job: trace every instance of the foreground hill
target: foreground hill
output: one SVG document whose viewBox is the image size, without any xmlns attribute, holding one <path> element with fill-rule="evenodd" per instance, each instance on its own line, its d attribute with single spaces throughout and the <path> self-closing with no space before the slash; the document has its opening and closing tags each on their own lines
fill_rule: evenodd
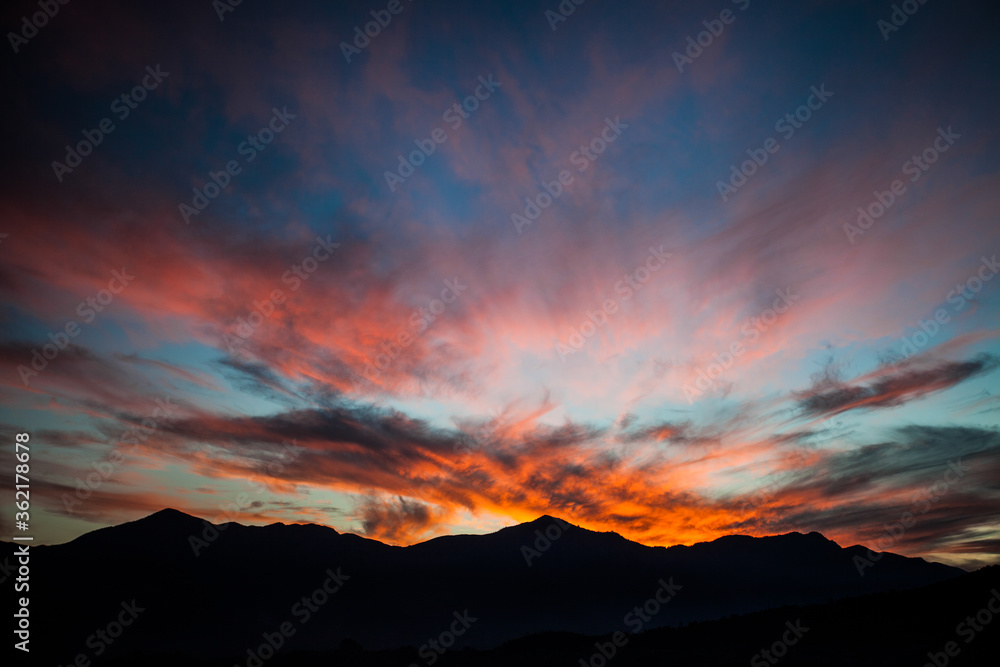
<svg viewBox="0 0 1000 667">
<path fill-rule="evenodd" d="M 578 667 L 581 663 L 619 667 L 660 667 L 672 665 L 696 665 L 700 667 L 729 667 L 737 665 L 796 667 L 919 667 L 923 665 L 965 667 L 995 667 L 1000 650 L 1000 615 L 988 608 L 1000 609 L 1000 565 L 947 581 L 908 591 L 875 594 L 818 605 L 781 608 L 678 628 L 663 628 L 632 636 L 604 664 L 597 659 L 602 647 L 607 654 L 615 644 L 613 635 L 590 637 L 567 633 L 543 633 L 516 640 L 490 650 L 463 649 L 444 652 L 433 664 L 437 667 L 545 667 L 556 665 Z M 416 647 L 386 651 L 365 651 L 350 645 L 328 652 L 294 652 L 277 656 L 264 663 L 269 667 L 394 667 L 430 664 Z M 129 656 L 107 663 L 109 667 L 172 667 L 180 663 L 196 667 L 229 667 L 248 664 L 246 654 L 226 660 L 181 660 L 179 656 L 150 659 Z M 783 649 L 774 646 L 786 636 L 797 641 Z M 789 624 L 801 630 L 801 638 L 789 632 Z M 975 629 L 980 619 L 993 619 Z"/>
</svg>

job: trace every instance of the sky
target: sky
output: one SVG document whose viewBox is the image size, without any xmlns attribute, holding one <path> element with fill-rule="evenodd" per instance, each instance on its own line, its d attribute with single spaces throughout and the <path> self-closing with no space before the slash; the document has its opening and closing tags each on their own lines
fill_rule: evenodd
<svg viewBox="0 0 1000 667">
<path fill-rule="evenodd" d="M 5 152 L 0 183 L 0 429 L 6 442 L 30 434 L 31 529 L 40 543 L 58 543 L 171 506 L 218 523 L 317 523 L 403 546 L 445 534 L 489 532 L 546 514 L 651 545 L 691 544 L 727 535 L 818 531 L 836 541 L 968 567 L 1000 562 L 1000 278 L 1000 137 L 996 9 L 972 1 L 912 3 L 830 1 L 601 2 L 303 2 L 292 5 L 199 3 L 69 3 L 39 20 L 35 3 L 19 1 L 4 8 Z M 0 532 L 15 533 L 13 511 L 3 511 Z M 12 453 L 0 462 L 5 479 L 15 475 Z"/>
</svg>

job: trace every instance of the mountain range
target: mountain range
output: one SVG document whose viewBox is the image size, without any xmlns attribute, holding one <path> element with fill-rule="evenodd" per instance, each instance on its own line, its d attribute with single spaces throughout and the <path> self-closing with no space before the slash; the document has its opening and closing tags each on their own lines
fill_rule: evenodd
<svg viewBox="0 0 1000 667">
<path fill-rule="evenodd" d="M 864 546 L 842 547 L 818 533 L 793 533 L 769 537 L 729 536 L 690 546 L 652 547 L 632 542 L 614 533 L 597 533 L 548 516 L 490 534 L 445 536 L 410 546 L 393 546 L 319 525 L 275 524 L 260 527 L 229 523 L 216 525 L 170 508 L 136 521 L 94 531 L 63 545 L 32 547 L 31 606 L 34 650 L 60 665 L 80 664 L 80 655 L 93 662 L 130 655 L 214 658 L 252 667 L 269 653 L 299 652 L 415 650 L 419 664 L 434 664 L 446 654 L 488 650 L 541 633 L 565 633 L 569 636 L 602 636 L 620 632 L 624 638 L 782 608 L 830 604 L 840 600 L 942 585 L 967 575 L 957 568 L 887 553 L 874 560 Z M 6 565 L 13 557 L 14 545 L 0 542 L 0 556 Z"/>
</svg>

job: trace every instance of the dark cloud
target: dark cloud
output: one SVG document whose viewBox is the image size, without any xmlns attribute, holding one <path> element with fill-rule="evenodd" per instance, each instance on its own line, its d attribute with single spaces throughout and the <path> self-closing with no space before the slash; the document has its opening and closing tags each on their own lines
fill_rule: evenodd
<svg viewBox="0 0 1000 667">
<path fill-rule="evenodd" d="M 855 409 L 873 409 L 895 407 L 937 391 L 942 391 L 980 374 L 991 372 L 1000 364 L 1000 359 L 991 355 L 982 355 L 972 360 L 963 362 L 942 362 L 927 368 L 917 368 L 912 366 L 890 367 L 885 374 L 867 383 L 845 383 L 828 376 L 816 381 L 811 389 L 795 394 L 800 409 L 811 415 L 832 415 Z"/>
</svg>

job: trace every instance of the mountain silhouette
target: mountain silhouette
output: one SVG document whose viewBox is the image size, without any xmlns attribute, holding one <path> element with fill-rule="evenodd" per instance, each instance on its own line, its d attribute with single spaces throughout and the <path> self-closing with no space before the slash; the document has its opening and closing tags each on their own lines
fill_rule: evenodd
<svg viewBox="0 0 1000 667">
<path fill-rule="evenodd" d="M 315 524 L 249 526 L 233 523 L 216 525 L 170 508 L 139 520 L 94 531 L 65 544 L 32 548 L 32 615 L 38 652 L 68 666 L 80 652 L 94 658 L 92 634 L 114 620 L 126 603 L 143 608 L 136 621 L 102 652 L 106 657 L 133 653 L 206 657 L 242 656 L 287 621 L 295 631 L 283 650 L 332 651 L 346 644 L 380 651 L 425 645 L 464 617 L 466 626 L 452 647 L 486 649 L 539 632 L 585 635 L 673 627 L 791 605 L 807 605 L 895 590 L 902 591 L 954 579 L 965 574 L 956 568 L 886 553 L 860 575 L 854 559 L 870 553 L 862 547 L 843 548 L 818 533 L 766 537 L 730 536 L 690 546 L 648 547 L 615 534 L 590 531 L 549 516 L 484 535 L 453 535 L 401 548 Z M 673 597 L 638 627 L 626 624 L 627 613 L 652 598 L 667 585 L 676 589 Z M 10 559 L 15 545 L 1 543 L 0 558 Z M 303 597 L 312 600 L 315 611 L 302 604 Z"/>
</svg>

